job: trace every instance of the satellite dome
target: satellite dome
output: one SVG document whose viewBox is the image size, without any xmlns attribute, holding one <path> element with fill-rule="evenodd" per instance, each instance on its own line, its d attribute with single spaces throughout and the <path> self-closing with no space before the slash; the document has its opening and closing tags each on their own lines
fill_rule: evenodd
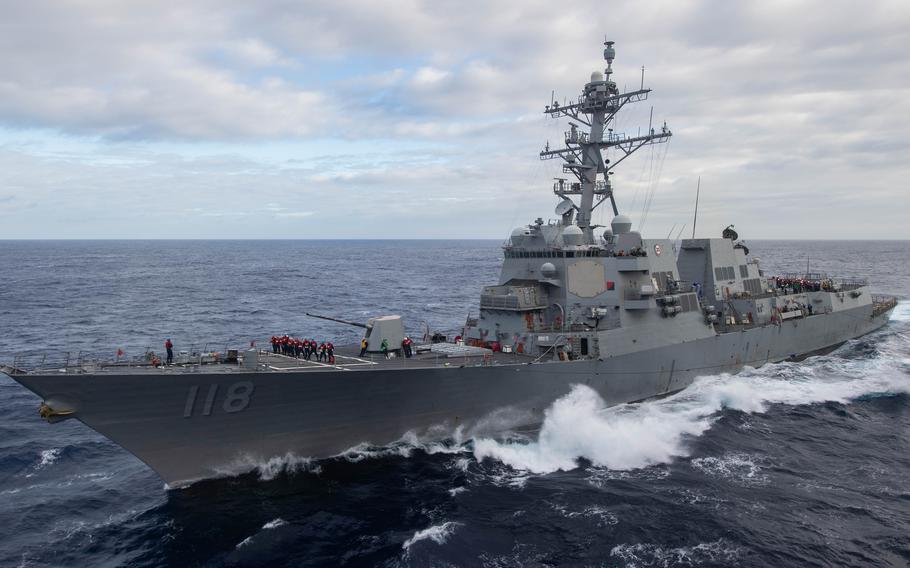
<svg viewBox="0 0 910 568">
<path fill-rule="evenodd" d="M 631 231 L 632 223 L 631 219 L 627 216 L 623 214 L 620 214 L 613 218 L 611 224 L 613 233 L 618 235 L 623 234 L 629 233 Z"/>
<path fill-rule="evenodd" d="M 603 238 L 608 241 L 612 239 L 614 235 L 613 230 L 609 228 L 608 228 L 604 230 L 603 234 Z"/>
<path fill-rule="evenodd" d="M 583 230 L 576 225 L 570 225 L 565 227 L 562 233 L 563 243 L 568 246 L 574 246 L 581 245 L 583 241 Z"/>
<path fill-rule="evenodd" d="M 595 71 L 591 73 L 591 77 L 590 82 L 594 83 L 595 82 L 601 82 L 604 80 L 604 76 L 602 72 L 595 70 Z"/>
<path fill-rule="evenodd" d="M 546 278 L 551 278 L 555 277 L 557 273 L 556 268 L 553 263 L 547 262 L 542 264 L 540 268 L 541 274 Z"/>
<path fill-rule="evenodd" d="M 526 238 L 531 237 L 531 230 L 527 227 L 519 227 L 512 231 L 510 239 L 513 246 L 519 246 L 523 244 Z"/>
</svg>

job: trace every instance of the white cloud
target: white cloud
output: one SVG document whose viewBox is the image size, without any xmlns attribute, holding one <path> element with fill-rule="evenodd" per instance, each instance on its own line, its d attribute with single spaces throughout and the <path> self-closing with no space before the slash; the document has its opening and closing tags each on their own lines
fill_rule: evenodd
<svg viewBox="0 0 910 568">
<path fill-rule="evenodd" d="M 281 56 L 277 50 L 258 39 L 254 38 L 248 38 L 235 42 L 227 42 L 221 45 L 221 49 L 235 57 L 239 61 L 250 65 L 261 66 L 274 66 L 279 65 L 284 66 L 293 64 L 290 60 Z"/>
<path fill-rule="evenodd" d="M 638 216 L 649 186 L 657 191 L 646 229 L 661 233 L 688 220 L 697 175 L 703 178 L 705 230 L 733 222 L 754 237 L 835 237 L 848 225 L 866 237 L 909 237 L 903 186 L 909 174 L 903 125 L 910 120 L 910 6 L 901 1 L 873 1 L 860 8 L 846 1 L 698 2 L 604 2 L 588 0 L 557 10 L 544 1 L 492 6 L 480 0 L 454 3 L 417 1 L 304 3 L 211 1 L 176 4 L 153 2 L 12 3 L 5 8 L 0 34 L 0 220 L 0 236 L 157 236 L 347 236 L 359 230 L 375 238 L 377 227 L 407 227 L 407 236 L 496 236 L 551 210 L 550 178 L 561 174 L 558 163 L 536 160 L 545 140 L 557 145 L 566 126 L 547 119 L 540 112 L 552 95 L 573 98 L 593 69 L 603 67 L 600 51 L 604 31 L 617 41 L 616 77 L 620 86 L 637 87 L 642 63 L 654 92 L 648 102 L 627 109 L 617 127 L 632 132 L 648 123 L 650 106 L 676 133 L 657 183 L 657 162 L 664 149 L 646 150 L 620 167 L 615 183 L 620 204 Z M 172 225 L 162 211 L 172 209 L 201 220 L 189 228 Z M 339 228 L 323 209 L 343 209 L 355 228 Z M 276 144 L 286 144 L 282 158 L 267 154 Z"/>
<path fill-rule="evenodd" d="M 432 67 L 422 67 L 415 72 L 412 84 L 416 87 L 420 88 L 427 87 L 431 87 L 439 84 L 451 76 L 450 72 Z"/>
</svg>

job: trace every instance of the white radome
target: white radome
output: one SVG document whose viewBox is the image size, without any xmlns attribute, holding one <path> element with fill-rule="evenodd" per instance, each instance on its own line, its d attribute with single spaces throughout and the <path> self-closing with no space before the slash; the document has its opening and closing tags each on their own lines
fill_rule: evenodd
<svg viewBox="0 0 910 568">
<path fill-rule="evenodd" d="M 613 218 L 611 225 L 614 234 L 616 235 L 629 233 L 631 231 L 632 223 L 631 219 L 627 216 L 623 214 L 620 214 Z"/>
<path fill-rule="evenodd" d="M 522 244 L 525 240 L 527 238 L 531 236 L 531 232 L 529 228 L 525 227 L 521 227 L 514 229 L 511 233 L 510 240 L 512 244 L 516 246 Z"/>
<path fill-rule="evenodd" d="M 583 241 L 583 230 L 576 225 L 569 225 L 563 229 L 562 235 L 563 241 L 565 245 L 574 246 L 581 245 Z"/>
</svg>

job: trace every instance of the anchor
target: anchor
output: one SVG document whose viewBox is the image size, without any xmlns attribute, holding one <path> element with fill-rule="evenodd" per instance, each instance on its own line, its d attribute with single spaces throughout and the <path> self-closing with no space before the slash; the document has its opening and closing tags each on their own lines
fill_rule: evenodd
<svg viewBox="0 0 910 568">
<path fill-rule="evenodd" d="M 75 414 L 75 410 L 69 409 L 55 409 L 46 402 L 42 402 L 38 411 L 40 417 L 50 423 L 55 423 L 73 417 Z"/>
</svg>

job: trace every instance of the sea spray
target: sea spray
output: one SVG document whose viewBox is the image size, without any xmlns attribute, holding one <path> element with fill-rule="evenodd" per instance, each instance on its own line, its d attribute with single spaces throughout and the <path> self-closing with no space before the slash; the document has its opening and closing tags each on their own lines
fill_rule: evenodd
<svg viewBox="0 0 910 568">
<path fill-rule="evenodd" d="M 707 428 L 709 424 L 704 420 L 689 421 L 685 416 L 674 417 L 664 415 L 663 408 L 657 405 L 625 406 L 608 409 L 596 391 L 584 385 L 575 385 L 570 393 L 556 401 L 545 413 L 545 418 L 537 441 L 528 444 L 500 443 L 491 439 L 479 439 L 475 441 L 474 452 L 478 460 L 490 457 L 501 461 L 515 468 L 540 473 L 575 469 L 578 457 L 586 457 L 596 464 L 616 469 L 636 468 L 666 461 L 679 453 L 681 435 L 686 432 L 697 434 Z"/>
<path fill-rule="evenodd" d="M 416 543 L 425 540 L 431 540 L 437 544 L 444 544 L 447 540 L 461 523 L 450 521 L 441 524 L 432 526 L 426 529 L 416 531 L 413 536 L 405 541 L 402 546 L 405 551 Z"/>
<path fill-rule="evenodd" d="M 761 413 L 771 404 L 801 405 L 830 401 L 845 403 L 869 393 L 910 393 L 910 379 L 892 358 L 850 359 L 831 356 L 816 358 L 805 364 L 783 363 L 745 371 L 738 375 L 723 374 L 699 378 L 686 390 L 666 399 L 608 407 L 595 390 L 585 385 L 574 385 L 569 393 L 556 401 L 548 408 L 537 440 L 529 443 L 503 442 L 488 438 L 475 439 L 474 455 L 478 462 L 489 457 L 514 468 L 539 474 L 578 468 L 578 459 L 584 457 L 597 466 L 618 470 L 643 468 L 688 455 L 687 438 L 700 435 L 709 428 L 724 408 L 749 413 Z M 902 337 L 894 336 L 885 342 L 902 341 Z"/>
<path fill-rule="evenodd" d="M 599 465 L 617 469 L 637 468 L 664 462 L 681 453 L 683 435 L 700 433 L 709 427 L 710 421 L 703 416 L 694 416 L 689 413 L 675 413 L 665 406 L 649 404 L 608 408 L 596 391 L 584 385 L 575 385 L 570 392 L 547 409 L 538 440 L 529 444 L 503 443 L 487 438 L 475 440 L 474 454 L 478 461 L 488 457 L 499 460 L 515 468 L 540 473 L 574 469 L 577 465 L 577 458 L 584 457 Z"/>
</svg>

